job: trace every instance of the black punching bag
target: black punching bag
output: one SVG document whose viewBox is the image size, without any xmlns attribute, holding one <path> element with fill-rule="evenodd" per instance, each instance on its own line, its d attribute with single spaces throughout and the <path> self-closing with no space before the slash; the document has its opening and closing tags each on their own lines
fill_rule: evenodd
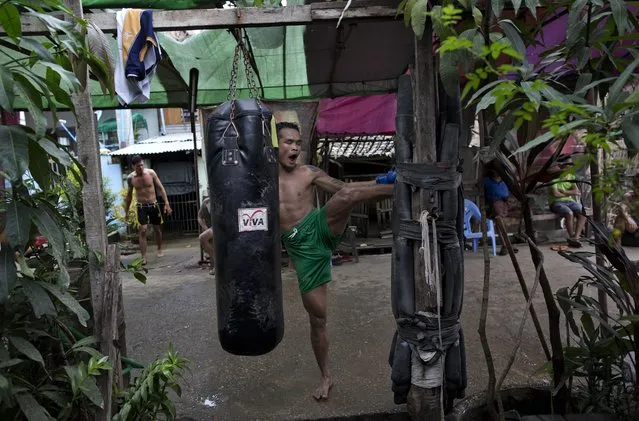
<svg viewBox="0 0 639 421">
<path fill-rule="evenodd" d="M 215 247 L 216 286 L 219 339 L 224 350 L 235 355 L 261 355 L 269 352 L 277 346 L 283 337 L 284 326 L 281 277 L 281 250 L 279 220 L 278 153 L 274 146 L 270 135 L 272 113 L 257 99 L 243 99 L 224 102 L 208 119 L 206 133 L 206 158 L 209 180 L 211 213 Z"/>
</svg>

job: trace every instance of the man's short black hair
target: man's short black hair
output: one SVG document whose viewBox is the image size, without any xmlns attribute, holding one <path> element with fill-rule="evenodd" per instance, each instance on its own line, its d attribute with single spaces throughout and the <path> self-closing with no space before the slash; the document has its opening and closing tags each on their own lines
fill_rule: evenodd
<svg viewBox="0 0 639 421">
<path fill-rule="evenodd" d="M 142 159 L 140 155 L 134 155 L 132 158 L 132 164 L 135 165 L 140 162 L 142 161 Z"/>
<path fill-rule="evenodd" d="M 281 122 L 276 124 L 277 135 L 278 133 L 279 135 L 280 130 L 285 129 L 293 129 L 301 133 L 299 126 L 295 123 L 291 122 Z"/>
</svg>

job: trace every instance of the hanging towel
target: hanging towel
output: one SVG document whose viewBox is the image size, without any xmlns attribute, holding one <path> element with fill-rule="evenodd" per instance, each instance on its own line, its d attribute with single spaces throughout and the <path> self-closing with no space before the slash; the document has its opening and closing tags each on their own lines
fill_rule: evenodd
<svg viewBox="0 0 639 421">
<path fill-rule="evenodd" d="M 116 60 L 115 81 L 115 88 L 121 104 L 126 105 L 136 102 L 145 104 L 150 98 L 150 91 L 151 81 L 161 57 L 160 45 L 153 30 L 152 10 L 130 9 L 123 9 L 116 14 L 118 55 Z"/>
</svg>

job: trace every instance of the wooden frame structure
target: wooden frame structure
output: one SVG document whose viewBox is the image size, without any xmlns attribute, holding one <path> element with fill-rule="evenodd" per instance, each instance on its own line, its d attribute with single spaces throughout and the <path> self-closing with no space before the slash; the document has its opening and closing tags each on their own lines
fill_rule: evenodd
<svg viewBox="0 0 639 421">
<path fill-rule="evenodd" d="M 308 25 L 315 23 L 337 22 L 350 23 L 365 21 L 391 21 L 399 18 L 395 5 L 380 4 L 378 0 L 355 0 L 350 5 L 346 2 L 312 3 L 308 5 L 272 8 L 201 9 L 168 11 L 164 10 L 154 11 L 154 30 L 161 31 L 196 29 L 220 29 L 277 26 Z M 90 93 L 87 88 L 73 97 L 79 124 L 79 149 L 80 161 L 87 169 L 87 182 L 84 188 L 84 213 L 99 215 L 89 220 L 95 223 L 87 223 L 86 231 L 87 243 L 93 252 L 107 256 L 107 236 L 104 220 L 103 196 L 96 127 Z M 413 66 L 414 106 L 416 114 L 413 162 L 432 163 L 436 161 L 436 114 L 438 106 L 435 61 L 431 36 L 427 35 L 421 40 L 415 38 L 415 62 Z M 115 302 L 116 307 L 120 300 L 105 291 L 104 287 L 113 276 L 112 267 L 119 258 L 117 249 L 111 248 L 109 252 L 109 269 L 94 261 L 91 268 L 92 307 L 100 312 L 94 316 L 102 321 L 106 310 L 110 322 L 95 334 L 102 339 L 101 348 L 106 355 L 118 355 L 114 349 L 117 332 L 113 332 L 113 308 L 105 309 L 104 304 Z M 440 417 L 440 388 L 424 389 L 413 387 L 409 396 L 409 412 L 414 420 L 434 420 Z M 64 0 L 76 16 L 83 17 L 97 25 L 104 33 L 116 33 L 115 12 L 83 13 L 81 0 Z M 437 306 L 435 289 L 427 284 L 423 271 L 416 263 L 415 272 L 416 310 L 432 311 Z M 105 406 L 97 413 L 96 420 L 110 420 L 114 403 L 111 388 L 114 380 L 111 374 L 100 382 Z M 22 16 L 21 21 L 23 35 L 47 35 L 44 26 L 35 18 Z M 432 197 L 420 192 L 413 199 L 413 217 L 418 218 L 421 210 L 433 206 Z M 429 35 L 432 31 L 431 23 L 427 22 L 425 33 Z M 415 248 L 415 257 L 419 259 L 419 243 Z"/>
<path fill-rule="evenodd" d="M 166 31 L 206 29 L 219 29 L 305 25 L 322 22 L 337 22 L 348 2 L 340 2 L 313 3 L 306 5 L 275 8 L 261 8 L 257 7 L 226 9 L 159 10 L 153 11 L 153 22 L 154 30 L 159 32 Z M 342 19 L 342 23 L 358 21 L 393 20 L 399 18 L 396 8 L 381 4 L 375 1 L 356 0 L 351 2 Z M 99 27 L 104 33 L 116 34 L 115 12 L 96 12 L 84 14 L 86 19 Z M 23 35 L 45 35 L 49 32 L 37 18 L 27 17 L 21 21 Z M 0 27 L 0 35 L 5 35 L 4 30 Z"/>
</svg>

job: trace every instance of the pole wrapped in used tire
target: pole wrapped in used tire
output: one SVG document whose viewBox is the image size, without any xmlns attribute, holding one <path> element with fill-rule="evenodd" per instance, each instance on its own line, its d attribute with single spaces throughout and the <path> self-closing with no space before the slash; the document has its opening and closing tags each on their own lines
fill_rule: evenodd
<svg viewBox="0 0 639 421">
<path fill-rule="evenodd" d="M 209 180 L 211 213 L 215 250 L 216 286 L 218 325 L 218 334 L 223 350 L 236 355 L 262 355 L 274 349 L 283 338 L 284 324 L 281 277 L 281 249 L 279 223 L 278 152 L 271 139 L 271 112 L 257 99 L 233 99 L 220 105 L 208 119 L 206 131 L 206 160 Z"/>
</svg>

